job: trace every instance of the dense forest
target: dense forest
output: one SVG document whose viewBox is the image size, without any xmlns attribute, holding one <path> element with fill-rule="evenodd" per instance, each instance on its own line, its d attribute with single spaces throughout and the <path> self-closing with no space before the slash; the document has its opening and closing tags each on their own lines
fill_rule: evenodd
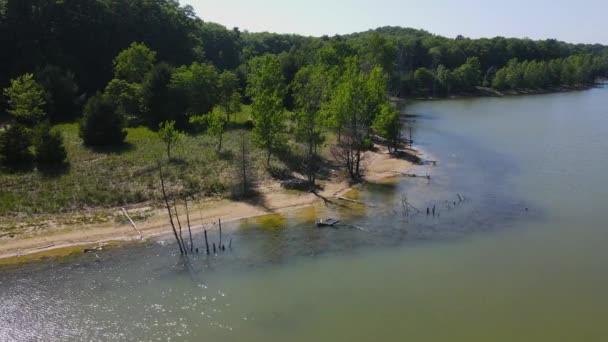
<svg viewBox="0 0 608 342">
<path fill-rule="evenodd" d="M 41 168 L 69 162 L 61 132 L 52 127 L 58 123 L 77 122 L 83 145 L 92 148 L 123 145 L 129 127 L 150 127 L 166 145 L 168 160 L 181 132 L 194 134 L 205 132 L 217 139 L 217 152 L 222 153 L 222 136 L 245 104 L 251 111 L 251 142 L 265 152 L 266 164 L 270 166 L 272 156 L 283 150 L 286 135 L 302 147 L 301 171 L 313 185 L 320 168 L 319 148 L 330 133 L 338 138 L 331 152 L 353 179 L 360 177 L 361 153 L 372 145 L 371 136 L 379 137 L 394 151 L 399 145 L 401 124 L 396 110 L 390 105 L 389 96 L 445 96 L 476 93 L 481 86 L 502 90 L 539 89 L 592 85 L 598 77 L 608 77 L 608 46 L 571 44 L 550 39 L 541 41 L 498 37 L 489 39 L 447 38 L 411 28 L 388 27 L 342 36 L 307 37 L 296 35 L 244 32 L 201 20 L 190 6 L 183 6 L 174 0 L 0 0 L 0 35 L 3 51 L 0 62 L 0 88 L 4 89 L 0 103 L 0 161 L 6 170 L 34 164 Z"/>
</svg>

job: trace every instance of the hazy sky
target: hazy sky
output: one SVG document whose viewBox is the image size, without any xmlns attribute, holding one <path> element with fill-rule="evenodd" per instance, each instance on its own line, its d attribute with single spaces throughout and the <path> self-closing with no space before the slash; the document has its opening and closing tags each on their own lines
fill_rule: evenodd
<svg viewBox="0 0 608 342">
<path fill-rule="evenodd" d="M 499 35 L 509 37 L 527 37 L 536 39 L 555 38 L 569 42 L 600 43 L 608 44 L 608 0 L 391 0 L 297 0 L 181 0 L 182 4 L 191 4 L 203 20 L 217 22 L 231 28 L 236 26 L 243 30 L 301 34 L 318 36 L 350 33 L 386 25 L 420 28 L 436 34 L 453 37 L 459 34 L 469 37 L 491 37 Z"/>
</svg>

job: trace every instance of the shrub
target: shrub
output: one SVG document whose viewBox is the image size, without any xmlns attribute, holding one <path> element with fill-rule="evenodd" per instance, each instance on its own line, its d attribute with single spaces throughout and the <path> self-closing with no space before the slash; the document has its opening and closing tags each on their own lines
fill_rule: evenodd
<svg viewBox="0 0 608 342">
<path fill-rule="evenodd" d="M 35 160 L 38 165 L 60 165 L 66 162 L 67 156 L 68 155 L 64 146 L 63 137 L 60 132 L 56 130 L 52 130 L 49 124 L 42 124 L 36 128 L 33 141 L 35 150 Z"/>
<path fill-rule="evenodd" d="M 20 125 L 13 125 L 1 132 L 0 133 L 0 162 L 5 166 L 11 169 L 25 167 L 31 164 L 33 156 L 30 150 L 31 142 L 30 132 L 27 129 Z"/>
<path fill-rule="evenodd" d="M 89 99 L 85 106 L 83 119 L 80 124 L 80 135 L 83 139 L 86 146 L 99 146 L 118 145 L 123 144 L 126 136 L 124 117 L 120 114 L 115 103 L 108 97 L 98 94 Z"/>
</svg>

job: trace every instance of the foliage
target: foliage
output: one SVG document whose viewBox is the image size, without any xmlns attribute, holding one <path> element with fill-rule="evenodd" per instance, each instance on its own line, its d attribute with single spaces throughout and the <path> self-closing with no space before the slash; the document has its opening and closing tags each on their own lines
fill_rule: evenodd
<svg viewBox="0 0 608 342">
<path fill-rule="evenodd" d="M 208 114 L 208 127 L 207 131 L 209 135 L 213 136 L 218 138 L 218 145 L 217 149 L 218 153 L 222 151 L 222 138 L 225 128 L 227 120 L 227 115 L 223 108 L 219 106 L 216 106 L 211 113 Z"/>
<path fill-rule="evenodd" d="M 428 91 L 432 89 L 435 81 L 435 77 L 431 71 L 425 67 L 421 67 L 416 70 L 414 74 L 415 83 L 418 88 L 424 91 Z"/>
<path fill-rule="evenodd" d="M 114 60 L 113 62 L 114 70 L 114 77 L 132 83 L 138 83 L 142 81 L 147 73 L 151 70 L 156 61 L 156 53 L 148 48 L 145 44 L 133 42 L 128 48 L 120 52 Z"/>
<path fill-rule="evenodd" d="M 30 125 L 34 125 L 42 120 L 46 115 L 44 108 L 46 104 L 45 96 L 45 92 L 41 85 L 35 81 L 33 74 L 25 74 L 10 81 L 10 86 L 4 90 L 4 95 L 7 97 L 9 106 L 8 113 L 14 116 L 19 122 Z"/>
<path fill-rule="evenodd" d="M 127 128 L 126 143 L 133 148 L 117 148 L 115 153 L 107 153 L 107 149 L 102 150 L 87 148 L 79 137 L 78 124 L 60 124 L 52 128 L 61 132 L 71 165 L 58 177 L 49 177 L 43 173 L 32 171 L 18 173 L 0 172 L 0 215 L 5 223 L 18 212 L 26 214 L 59 213 L 71 212 L 84 208 L 98 208 L 94 212 L 80 213 L 75 216 L 70 214 L 66 219 L 89 220 L 95 219 L 110 220 L 115 212 L 112 208 L 150 201 L 157 201 L 162 198 L 158 181 L 158 158 L 166 153 L 166 147 L 155 132 L 146 127 Z M 162 167 L 168 184 L 169 196 L 174 197 L 182 190 L 202 196 L 240 196 L 242 187 L 241 177 L 240 149 L 241 135 L 248 145 L 251 133 L 244 130 L 233 130 L 225 132 L 223 139 L 223 150 L 225 154 L 234 153 L 234 159 L 215 154 L 217 139 L 208 135 L 183 135 L 179 144 L 183 163 L 168 163 Z M 268 176 L 265 170 L 265 154 L 263 150 L 246 145 L 246 172 L 249 185 L 258 180 L 266 180 Z"/>
<path fill-rule="evenodd" d="M 160 140 L 164 142 L 166 146 L 166 150 L 168 159 L 171 159 L 171 147 L 178 142 L 181 136 L 181 132 L 178 131 L 175 127 L 175 121 L 166 121 L 159 124 L 158 135 Z"/>
<path fill-rule="evenodd" d="M 453 76 L 451 71 L 443 65 L 439 65 L 437 68 L 436 73 L 436 79 L 438 83 L 438 84 L 443 90 L 445 95 L 448 96 L 450 95 L 450 91 L 453 83 Z"/>
<path fill-rule="evenodd" d="M 117 106 L 110 98 L 101 94 L 97 94 L 89 99 L 86 104 L 84 109 L 83 118 L 80 122 L 80 136 L 83 140 L 85 145 L 90 146 L 100 146 L 119 145 L 123 144 L 126 136 L 125 127 L 125 122 L 124 118 L 118 110 Z"/>
<path fill-rule="evenodd" d="M 34 132 L 33 144 L 35 151 L 35 160 L 38 165 L 47 166 L 64 164 L 67 158 L 67 155 L 62 134 L 57 130 L 53 130 L 47 122 L 37 126 Z"/>
<path fill-rule="evenodd" d="M 33 156 L 30 150 L 31 140 L 30 132 L 24 127 L 20 125 L 13 125 L 0 132 L 0 161 L 2 165 L 10 169 L 16 169 L 26 167 L 31 163 Z"/>
<path fill-rule="evenodd" d="M 284 131 L 285 123 L 285 119 L 283 103 L 283 96 L 285 91 L 284 78 L 280 70 L 280 64 L 277 56 L 271 55 L 266 55 L 254 58 L 250 61 L 248 71 L 248 94 L 254 100 L 252 105 L 254 124 L 253 135 L 253 139 L 256 144 L 267 151 L 267 163 L 269 166 L 272 152 L 282 144 L 280 137 Z"/>
<path fill-rule="evenodd" d="M 169 86 L 171 82 L 174 69 L 166 63 L 159 63 L 153 67 L 151 71 L 146 76 L 142 84 L 142 97 L 144 105 L 147 111 L 146 121 L 150 126 L 155 127 L 161 122 L 169 120 L 173 118 L 171 105 L 172 99 Z"/>
<path fill-rule="evenodd" d="M 476 86 L 480 84 L 481 78 L 481 68 L 479 60 L 476 56 L 468 58 L 466 63 L 457 68 L 453 72 L 454 82 L 460 90 L 467 91 L 474 90 Z"/>
<path fill-rule="evenodd" d="M 176 119 L 181 119 L 190 114 L 197 113 L 207 113 L 214 107 L 218 100 L 218 74 L 216 68 L 210 64 L 194 63 L 188 67 L 183 66 L 175 70 L 170 81 L 169 88 L 173 98 L 176 103 L 176 107 L 174 110 L 174 115 Z"/>
<path fill-rule="evenodd" d="M 399 116 L 399 112 L 389 104 L 383 104 L 379 114 L 374 121 L 372 128 L 375 132 L 386 140 L 389 153 L 393 153 L 397 151 L 401 136 L 401 131 L 402 127 Z"/>
<path fill-rule="evenodd" d="M 229 71 L 225 71 L 219 75 L 218 82 L 218 102 L 222 107 L 227 116 L 226 118 L 228 122 L 230 119 L 230 115 L 239 111 L 240 109 L 241 96 L 239 92 L 239 81 L 238 76 L 233 72 Z"/>
<path fill-rule="evenodd" d="M 548 61 L 525 61 L 521 62 L 516 59 L 510 60 L 507 66 L 498 70 L 492 82 L 492 86 L 500 90 L 509 89 L 545 89 L 553 87 L 581 85 L 593 83 L 597 77 L 603 76 L 608 70 L 606 66 L 607 57 L 601 57 L 589 55 L 577 55 L 562 59 L 556 59 Z"/>
<path fill-rule="evenodd" d="M 53 65 L 47 65 L 36 74 L 36 78 L 46 91 L 46 109 L 50 120 L 55 122 L 63 120 L 75 119 L 80 113 L 81 99 L 78 93 L 79 87 L 76 82 L 75 75 L 72 71 L 63 69 Z"/>
<path fill-rule="evenodd" d="M 104 95 L 112 99 L 115 103 L 120 114 L 131 121 L 137 122 L 142 119 L 144 108 L 141 85 L 137 83 L 130 83 L 121 79 L 113 79 L 108 84 L 105 89 Z"/>
<path fill-rule="evenodd" d="M 326 91 L 328 85 L 324 67 L 311 65 L 301 69 L 296 75 L 294 80 L 291 86 L 294 94 L 296 106 L 296 132 L 297 138 L 305 144 L 306 152 L 306 157 L 305 168 L 309 183 L 314 187 L 317 173 L 319 172 L 320 166 L 318 152 L 318 147 L 323 141 L 322 131 L 324 127 L 322 113 L 322 105 L 328 99 L 328 95 Z"/>
<path fill-rule="evenodd" d="M 236 28 L 232 30 L 228 30 L 224 26 L 214 23 L 206 22 L 198 24 L 198 33 L 205 51 L 205 58 L 220 70 L 231 70 L 237 68 L 240 62 L 242 44 L 240 31 Z"/>
<path fill-rule="evenodd" d="M 331 119 L 330 124 L 337 130 L 339 137 L 339 144 L 333 152 L 335 158 L 341 162 L 348 172 L 352 179 L 357 179 L 361 177 L 361 157 L 363 150 L 363 140 L 368 132 L 367 122 L 374 121 L 372 117 L 367 111 L 371 106 L 372 101 L 366 100 L 366 93 L 372 87 L 367 87 L 365 76 L 360 69 L 358 57 L 348 57 L 345 61 L 345 70 L 329 104 L 329 114 Z"/>
</svg>

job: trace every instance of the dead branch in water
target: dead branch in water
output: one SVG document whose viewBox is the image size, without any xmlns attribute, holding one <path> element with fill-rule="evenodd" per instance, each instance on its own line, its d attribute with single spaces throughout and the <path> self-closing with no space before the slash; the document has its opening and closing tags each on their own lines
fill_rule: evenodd
<svg viewBox="0 0 608 342">
<path fill-rule="evenodd" d="M 144 239 L 144 235 L 143 234 L 138 228 L 135 224 L 134 222 L 128 214 L 126 209 L 123 206 L 122 210 L 124 214 L 130 222 L 133 228 L 139 233 L 141 241 L 142 240 Z"/>
<path fill-rule="evenodd" d="M 192 254 L 194 248 L 192 234 L 190 221 L 189 217 L 189 213 L 188 202 L 187 198 L 188 197 L 184 198 L 186 212 L 187 224 L 189 233 L 190 245 L 190 250 Z"/>
<path fill-rule="evenodd" d="M 370 207 L 375 207 L 377 206 L 373 204 L 369 204 L 364 202 L 351 199 L 346 198 L 342 196 L 338 197 L 336 197 L 340 200 L 341 200 L 345 201 L 362 205 Z"/>
<path fill-rule="evenodd" d="M 179 218 L 178 211 L 176 206 L 176 202 L 174 200 L 174 205 L 175 213 L 179 228 L 179 237 L 180 239 L 186 255 L 187 253 L 187 251 L 186 246 L 183 239 L 182 232 L 182 226 Z"/>
<path fill-rule="evenodd" d="M 431 179 L 431 176 L 429 175 L 424 176 L 413 174 L 406 173 L 400 172 L 399 172 L 402 176 L 406 177 L 415 178 L 425 178 L 429 180 Z"/>
<path fill-rule="evenodd" d="M 169 215 L 169 219 L 171 224 L 174 235 L 178 244 L 179 249 L 182 256 L 185 252 L 181 242 L 178 235 L 173 221 L 171 209 L 169 202 L 167 198 L 162 170 L 162 167 L 159 162 L 159 172 L 161 183 L 161 187 L 164 201 Z"/>
</svg>

